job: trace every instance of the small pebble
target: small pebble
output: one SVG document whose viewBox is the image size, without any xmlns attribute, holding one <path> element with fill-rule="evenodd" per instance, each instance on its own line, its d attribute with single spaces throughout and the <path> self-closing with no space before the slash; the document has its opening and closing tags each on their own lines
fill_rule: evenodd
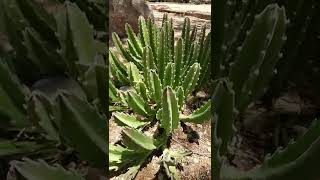
<svg viewBox="0 0 320 180">
<path fill-rule="evenodd" d="M 184 139 L 183 140 L 187 139 L 187 134 L 182 134 L 180 137 L 180 139 Z"/>
<path fill-rule="evenodd" d="M 198 158 L 195 158 L 194 161 L 194 163 L 199 163 L 199 162 Z"/>
<path fill-rule="evenodd" d="M 204 98 L 208 95 L 203 91 L 200 91 L 196 93 L 196 97 L 203 98 Z"/>
</svg>

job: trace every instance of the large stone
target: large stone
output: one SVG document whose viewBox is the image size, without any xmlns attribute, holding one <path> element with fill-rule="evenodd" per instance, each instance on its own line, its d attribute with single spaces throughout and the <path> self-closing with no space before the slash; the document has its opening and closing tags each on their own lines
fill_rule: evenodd
<svg viewBox="0 0 320 180">
<path fill-rule="evenodd" d="M 125 24 L 128 23 L 130 24 L 135 32 L 138 32 L 138 20 L 139 16 L 143 16 L 146 18 L 150 17 L 149 16 L 153 17 L 152 12 L 149 6 L 145 0 L 109 0 L 109 34 L 111 35 L 112 32 L 116 32 L 120 37 L 124 37 L 125 35 Z"/>
</svg>

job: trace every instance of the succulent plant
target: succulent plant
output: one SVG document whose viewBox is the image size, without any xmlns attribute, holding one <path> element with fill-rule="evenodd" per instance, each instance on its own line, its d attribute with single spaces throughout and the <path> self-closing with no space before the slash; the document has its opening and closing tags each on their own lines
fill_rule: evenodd
<svg viewBox="0 0 320 180">
<path fill-rule="evenodd" d="M 163 18 L 162 24 L 161 28 L 157 28 L 153 20 L 149 17 L 147 21 L 141 16 L 139 19 L 139 36 L 136 35 L 129 24 L 126 25 L 126 30 L 128 38 L 127 43 L 128 48 L 125 48 L 117 34 L 113 33 L 112 38 L 117 49 L 120 54 L 127 62 L 132 62 L 141 72 L 144 66 L 143 57 L 144 49 L 148 47 L 149 54 L 152 55 L 153 60 L 157 68 L 161 82 L 164 76 L 166 65 L 171 62 L 174 62 L 177 55 L 177 51 L 180 50 L 181 59 L 182 67 L 175 68 L 179 70 L 175 73 L 180 73 L 182 78 L 188 71 L 188 69 L 193 63 L 198 62 L 202 68 L 202 72 L 199 78 L 198 86 L 202 86 L 209 79 L 210 75 L 211 43 L 210 31 L 207 35 L 205 26 L 202 28 L 200 37 L 197 37 L 197 27 L 191 27 L 189 18 L 185 18 L 182 32 L 181 43 L 181 47 L 175 46 L 181 49 L 175 49 L 174 44 L 175 40 L 172 20 L 168 18 L 166 13 Z M 124 85 L 128 85 L 129 81 L 123 76 L 126 76 L 124 69 L 124 65 L 118 64 L 117 57 L 113 52 L 110 52 L 110 57 L 112 60 L 110 63 L 111 66 L 116 66 L 119 68 L 112 68 L 111 73 L 117 84 Z M 113 69 L 120 69 L 114 73 Z M 153 64 L 147 65 L 152 68 Z"/>
<path fill-rule="evenodd" d="M 11 163 L 14 170 L 16 172 L 21 176 L 28 180 L 34 179 L 32 180 L 48 179 L 48 180 L 52 179 L 57 179 L 80 180 L 84 180 L 84 178 L 75 172 L 73 171 L 67 171 L 62 167 L 58 165 L 54 166 L 49 166 L 45 161 L 41 160 L 37 161 L 33 161 L 29 159 L 25 159 L 22 161 L 14 161 Z"/>
<path fill-rule="evenodd" d="M 20 78 L 26 82 L 31 83 L 45 76 L 52 76 L 67 73 L 75 77 L 79 74 L 79 70 L 75 69 L 75 63 L 88 66 L 91 65 L 95 58 L 106 54 L 105 50 L 106 46 L 101 42 L 94 39 L 94 31 L 92 27 L 89 23 L 85 15 L 75 4 L 67 2 L 63 5 L 66 8 L 62 8 L 57 12 L 53 14 L 49 14 L 44 8 L 34 1 L 26 2 L 18 0 L 3 2 L 1 6 L 3 10 L 6 31 L 5 32 L 9 39 L 10 44 L 14 47 L 11 53 L 10 65 L 14 68 Z M 75 17 L 80 18 L 78 24 L 75 24 Z M 67 48 L 70 53 L 65 55 Z M 79 31 L 74 31 L 77 25 Z M 83 38 L 75 38 L 78 36 L 83 36 Z M 27 72 L 25 68 L 29 68 Z M 22 38 L 23 43 L 20 42 Z M 66 34 L 70 31 L 68 35 Z"/>
<path fill-rule="evenodd" d="M 280 147 L 275 151 L 273 155 L 267 155 L 264 162 L 260 165 L 248 171 L 242 171 L 237 169 L 228 163 L 228 152 L 227 148 L 234 133 L 234 123 L 237 113 L 234 111 L 235 107 L 235 92 L 231 87 L 231 82 L 227 79 L 220 80 L 215 87 L 215 89 L 212 100 L 215 102 L 215 106 L 213 110 L 215 126 L 213 132 L 213 150 L 214 157 L 212 160 L 213 171 L 214 178 L 224 180 L 226 179 L 231 180 L 235 179 L 239 180 L 246 179 L 268 179 L 272 180 L 283 179 L 299 179 L 303 178 L 310 179 L 314 178 L 318 176 L 317 169 L 314 165 L 319 161 L 319 149 L 318 145 L 320 121 L 315 121 L 308 131 L 301 137 L 295 141 L 290 141 L 287 147 L 284 148 Z"/>
<path fill-rule="evenodd" d="M 132 114 L 121 112 L 113 112 L 112 116 L 117 124 L 124 127 L 122 141 L 124 146 L 116 145 L 109 145 L 109 170 L 118 171 L 129 166 L 128 171 L 121 176 L 127 179 L 131 179 L 135 177 L 141 166 L 156 150 L 166 148 L 170 137 L 173 132 L 179 125 L 179 121 L 195 123 L 201 123 L 210 119 L 211 113 L 211 101 L 207 102 L 188 116 L 182 113 L 184 108 L 186 97 L 194 91 L 198 82 L 201 77 L 201 66 L 199 62 L 190 59 L 189 50 L 185 50 L 193 46 L 189 37 L 185 37 L 190 31 L 188 30 L 184 31 L 183 36 L 174 43 L 172 25 L 172 20 L 168 20 L 165 15 L 163 22 L 163 26 L 157 31 L 155 24 L 149 19 L 146 24 L 144 19 L 140 17 L 140 40 L 133 34 L 128 25 L 126 25 L 129 37 L 129 45 L 127 49 L 122 45 L 117 35 L 113 35 L 117 47 L 127 62 L 124 65 L 114 53 L 110 51 L 110 70 L 115 79 L 122 85 L 126 85 L 130 87 L 125 90 L 121 90 L 114 85 L 113 81 L 109 81 L 109 87 L 110 97 L 114 102 L 118 102 L 127 107 Z M 159 122 L 159 134 L 155 134 L 154 137 L 147 136 L 144 132 L 144 128 L 151 125 L 152 122 Z M 171 173 L 176 172 L 175 165 L 170 165 L 170 168 L 166 166 L 169 177 L 177 177 Z M 158 33 L 154 33 L 159 31 L 158 36 L 152 36 Z M 168 164 L 165 160 L 163 166 Z M 141 54 L 133 54 L 141 51 Z M 189 20 L 185 20 L 187 25 Z M 157 39 L 155 43 L 152 39 Z M 188 43 L 190 47 L 186 47 Z M 201 49 L 205 47 L 198 47 Z"/>
<path fill-rule="evenodd" d="M 276 72 L 275 67 L 280 57 L 282 56 L 281 49 L 286 39 L 286 27 L 287 21 L 284 9 L 275 4 L 268 5 L 261 13 L 254 15 L 254 10 L 250 11 L 253 7 L 260 6 L 253 3 L 256 1 L 242 1 L 238 3 L 234 1 L 217 1 L 215 18 L 219 19 L 215 23 L 216 30 L 213 35 L 215 44 L 213 48 L 216 57 L 212 67 L 214 72 L 213 77 L 215 79 L 222 77 L 229 77 L 236 95 L 235 100 L 237 110 L 243 112 L 248 106 L 252 102 L 262 96 L 265 92 L 271 79 Z M 234 28 L 236 26 L 241 28 Z"/>
<path fill-rule="evenodd" d="M 274 180 L 279 179 L 312 179 L 318 176 L 317 171 L 314 165 L 319 159 L 318 147 L 317 143 L 319 137 L 318 130 L 320 122 L 316 120 L 307 132 L 296 140 L 288 143 L 287 147 L 278 147 L 276 151 L 271 155 L 266 156 L 264 162 L 260 165 L 248 171 L 242 171 L 236 168 L 229 163 L 229 149 L 231 140 L 237 130 L 235 125 L 236 120 L 241 118 L 241 113 L 246 113 L 245 111 L 249 104 L 253 103 L 265 93 L 271 79 L 274 75 L 274 71 L 278 60 L 282 58 L 281 51 L 286 38 L 286 31 L 288 23 L 284 7 L 280 8 L 277 4 L 262 5 L 255 1 L 243 1 L 239 2 L 231 1 L 215 1 L 216 5 L 213 12 L 218 20 L 214 22 L 216 28 L 213 32 L 213 40 L 215 43 L 213 52 L 216 57 L 213 65 L 216 79 L 212 99 L 215 105 L 212 109 L 214 126 L 213 133 L 213 157 L 212 162 L 214 179 L 228 180 L 239 179 L 270 179 Z M 251 9 L 254 7 L 264 7 L 263 11 L 256 15 L 256 10 Z M 290 57 L 292 52 L 285 51 L 286 55 Z M 296 46 L 296 44 L 287 44 L 285 49 L 289 46 Z M 289 41 L 295 41 L 300 39 L 295 37 Z M 309 22 L 302 20 L 302 24 Z M 302 11 L 308 14 L 313 12 Z M 309 17 L 300 17 L 304 20 Z M 300 4 L 300 7 L 308 5 Z M 241 27 L 235 30 L 235 26 Z M 292 9 L 286 11 L 290 13 Z M 290 17 L 294 14 L 289 14 Z"/>
<path fill-rule="evenodd" d="M 299 84 L 302 80 L 304 82 L 310 75 L 314 73 L 317 77 L 317 70 L 316 70 L 319 66 L 316 61 L 311 60 L 314 58 L 308 58 L 316 56 L 318 50 L 313 47 L 317 47 L 317 37 L 319 27 L 315 22 L 319 15 L 318 13 L 320 7 L 318 1 L 279 1 L 278 3 L 283 5 L 286 9 L 288 16 L 289 22 L 287 30 L 288 41 L 284 45 L 284 56 L 280 60 L 277 66 L 278 72 L 273 83 L 273 88 L 269 91 L 272 91 L 273 96 L 279 96 L 281 90 L 285 89 L 288 85 L 290 81 L 290 83 Z M 306 70 L 309 73 L 305 73 Z M 304 62 L 308 61 L 308 63 Z M 317 81 L 313 80 L 315 82 Z"/>
<path fill-rule="evenodd" d="M 43 157 L 49 159 L 60 150 L 56 146 L 66 147 L 76 153 L 79 158 L 88 162 L 90 167 L 104 169 L 107 155 L 107 98 L 107 68 L 106 64 L 107 46 L 96 37 L 94 28 L 84 12 L 74 3 L 67 1 L 62 4 L 55 13 L 49 13 L 35 1 L 12 0 L 14 1 L 1 1 L 0 6 L 5 32 L 13 49 L 0 58 L 0 106 L 1 128 L 6 136 L 1 138 L 1 146 L 0 155 L 2 159 L 16 155 L 23 155 L 31 157 Z M 45 163 L 31 160 L 14 162 L 13 168 L 26 179 L 42 179 L 47 176 L 55 175 L 65 179 L 83 179 L 80 175 L 64 170 L 60 167 L 51 167 Z M 18 136 L 12 140 L 9 136 Z M 21 138 L 22 135 L 27 137 Z"/>
<path fill-rule="evenodd" d="M 70 2 L 72 2 L 76 3 L 79 8 L 83 11 L 84 11 L 88 18 L 88 19 L 93 25 L 95 29 L 101 32 L 105 32 L 106 30 L 106 25 L 108 21 L 107 11 L 108 9 L 107 5 L 107 1 L 103 0 L 70 0 Z M 66 0 L 57 0 L 60 1 L 62 3 L 66 2 Z M 104 33 L 104 35 L 107 35 L 107 33 Z"/>
<path fill-rule="evenodd" d="M 179 175 L 177 170 L 176 168 L 176 164 L 183 159 L 183 158 L 193 152 L 183 151 L 171 151 L 168 149 L 164 149 L 163 152 L 160 163 L 161 163 L 161 168 L 162 166 L 166 174 L 168 174 L 170 179 L 179 179 Z"/>
</svg>

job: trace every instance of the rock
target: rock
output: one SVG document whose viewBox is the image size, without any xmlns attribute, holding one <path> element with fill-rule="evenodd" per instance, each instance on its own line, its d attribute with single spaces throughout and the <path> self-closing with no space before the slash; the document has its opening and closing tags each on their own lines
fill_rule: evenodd
<svg viewBox="0 0 320 180">
<path fill-rule="evenodd" d="M 300 96 L 296 93 L 289 93 L 282 96 L 275 100 L 273 107 L 274 111 L 275 111 L 280 114 L 300 114 L 303 104 L 303 102 Z"/>
<path fill-rule="evenodd" d="M 173 3 L 166 2 L 162 3 L 150 3 L 151 8 L 154 10 L 162 12 L 170 13 L 179 14 L 183 16 L 189 16 L 201 19 L 210 20 L 211 20 L 211 5 L 205 4 L 198 5 L 192 4 L 187 4 Z"/>
<path fill-rule="evenodd" d="M 103 170 L 95 168 L 89 168 L 86 177 L 87 180 L 105 180 L 107 179 L 106 174 L 107 173 Z"/>
<path fill-rule="evenodd" d="M 199 163 L 199 161 L 196 157 L 193 161 L 195 164 Z"/>
<path fill-rule="evenodd" d="M 2 33 L 1 34 L 1 29 L 0 32 L 0 54 L 2 53 L 6 53 L 12 50 L 13 49 L 9 42 L 8 38 L 7 37 L 7 36 Z M 1 27 L 1 23 L 0 25 Z"/>
<path fill-rule="evenodd" d="M 203 91 L 200 91 L 196 93 L 196 97 L 200 98 L 204 98 L 208 97 L 208 94 Z"/>
<path fill-rule="evenodd" d="M 211 29 L 211 18 L 209 18 L 211 15 L 211 5 L 209 4 L 204 4 L 198 5 L 187 3 L 182 4 L 180 3 L 158 2 L 149 2 L 150 6 L 152 10 L 155 21 L 158 27 L 162 25 L 162 20 L 164 12 L 165 13 L 167 13 L 168 17 L 173 19 L 173 27 L 175 30 L 175 39 L 178 40 L 181 36 L 181 29 L 183 28 L 184 20 L 185 17 L 188 17 L 192 26 L 196 26 L 198 29 L 197 34 L 200 35 L 202 26 L 205 25 L 209 29 Z M 207 33 L 210 31 L 208 30 L 205 32 Z M 197 15 L 201 14 L 201 16 Z"/>
<path fill-rule="evenodd" d="M 301 136 L 306 133 L 308 129 L 307 128 L 300 125 L 296 125 L 292 127 L 292 130 L 299 136 Z"/>
<path fill-rule="evenodd" d="M 111 33 L 115 32 L 121 37 L 125 37 L 125 24 L 128 23 L 132 26 L 133 29 L 137 34 L 138 30 L 138 20 L 139 16 L 144 16 L 142 17 L 148 18 L 149 16 L 153 18 L 153 15 L 151 10 L 149 6 L 145 0 L 109 0 L 109 32 L 111 36 Z"/>
</svg>

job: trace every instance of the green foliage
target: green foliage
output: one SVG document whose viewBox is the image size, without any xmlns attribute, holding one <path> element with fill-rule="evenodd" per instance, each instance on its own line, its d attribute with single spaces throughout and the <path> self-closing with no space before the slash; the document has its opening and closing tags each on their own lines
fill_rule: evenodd
<svg viewBox="0 0 320 180">
<path fill-rule="evenodd" d="M 288 27 L 287 33 L 288 39 L 284 46 L 284 52 L 283 56 L 277 66 L 278 72 L 274 81 L 273 82 L 271 91 L 274 96 L 279 96 L 281 90 L 283 90 L 290 84 L 295 84 L 299 85 L 310 79 L 312 83 L 316 83 L 318 75 L 317 69 L 319 66 L 316 62 L 309 58 L 318 56 L 318 51 L 316 47 L 319 42 L 317 38 L 319 31 L 319 26 L 316 22 L 319 16 L 319 9 L 320 7 L 318 1 L 304 1 L 279 1 L 278 3 L 286 7 L 287 14 L 290 21 Z M 318 91 L 318 86 L 314 85 L 315 89 L 314 91 Z"/>
<path fill-rule="evenodd" d="M 45 162 L 42 160 L 37 161 L 33 161 L 29 159 L 25 159 L 22 161 L 16 161 L 12 162 L 12 166 L 16 172 L 27 180 L 41 180 L 45 179 L 52 180 L 58 179 L 65 180 L 83 180 L 85 179 L 75 172 L 71 171 L 67 171 L 59 165 L 55 166 L 50 166 Z M 18 178 L 21 179 L 23 178 Z"/>
<path fill-rule="evenodd" d="M 317 130 L 319 127 L 319 121 L 315 122 L 308 132 L 306 133 L 295 142 L 292 140 L 286 148 L 278 148 L 272 156 L 268 155 L 262 165 L 252 169 L 252 170 L 245 172 L 236 169 L 229 164 L 227 160 L 227 147 L 233 134 L 233 126 L 235 119 L 232 112 L 234 105 L 232 100 L 234 97 L 234 91 L 230 87 L 230 83 L 227 79 L 219 82 L 215 89 L 215 92 L 213 96 L 213 101 L 217 103 L 216 107 L 213 109 L 214 115 L 215 127 L 213 132 L 214 156 L 212 161 L 214 178 L 219 179 L 273 179 L 297 179 L 306 178 L 311 179 L 317 176 L 317 169 L 312 167 L 319 159 L 317 151 L 319 151 L 318 146 L 319 131 Z M 301 170 L 306 173 L 301 174 Z"/>
<path fill-rule="evenodd" d="M 117 171 L 129 165 L 128 171 L 122 175 L 122 178 L 129 179 L 134 179 L 141 166 L 147 159 L 153 151 L 157 148 L 154 139 L 145 135 L 141 131 L 131 128 L 127 127 L 123 132 L 124 136 L 123 138 L 126 148 L 118 145 L 114 146 L 114 145 L 109 144 L 109 170 L 113 170 Z"/>
<path fill-rule="evenodd" d="M 84 12 L 88 18 L 89 21 L 92 22 L 93 25 L 95 29 L 102 32 L 106 30 L 106 22 L 108 22 L 107 10 L 107 1 L 101 0 L 70 0 L 70 2 L 72 2 L 76 3 L 79 8 Z M 64 2 L 66 2 L 66 0 L 57 0 L 63 3 Z"/>
<path fill-rule="evenodd" d="M 142 51 L 141 59 L 138 59 L 132 55 L 132 51 L 126 49 L 121 43 L 116 34 L 113 35 L 117 47 L 124 57 L 126 57 L 129 62 L 124 65 L 114 53 L 110 51 L 110 69 L 114 76 L 118 76 L 114 79 L 120 81 L 123 79 L 122 84 L 131 85 L 133 89 L 126 92 L 117 89 L 113 82 L 109 82 L 109 91 L 112 95 L 113 101 L 119 100 L 116 95 L 122 94 L 125 97 L 121 100 L 125 101 L 124 105 L 130 107 L 136 113 L 147 117 L 151 117 L 161 110 L 161 112 L 170 113 L 169 109 L 174 108 L 174 111 L 180 111 L 184 102 L 186 97 L 194 91 L 201 76 L 200 70 L 201 70 L 200 63 L 194 62 L 184 61 L 185 54 L 183 54 L 183 49 L 187 47 L 182 39 L 189 39 L 187 38 L 179 38 L 175 46 L 170 49 L 166 46 L 162 45 L 166 52 L 175 50 L 172 57 L 156 56 L 152 52 L 161 52 L 163 48 L 159 47 L 156 51 L 150 47 L 153 42 L 148 43 L 150 46 L 146 45 L 142 49 L 141 44 L 146 44 L 144 39 L 153 39 L 146 36 L 139 44 L 133 33 L 127 33 L 132 34 L 128 41 L 138 45 L 136 45 L 136 49 L 141 49 Z M 170 37 L 173 30 L 167 25 L 172 24 L 171 20 L 164 19 L 164 27 L 160 30 L 163 37 Z M 140 25 L 142 34 L 149 32 L 147 28 L 143 28 L 146 24 L 155 27 L 150 18 L 145 24 L 144 18 L 140 18 Z M 196 112 L 198 116 L 203 112 L 208 112 L 208 105 Z M 191 115 L 182 119 L 196 119 Z M 131 32 L 129 24 L 127 26 L 128 32 Z M 134 63 L 129 60 L 135 59 Z M 186 25 L 189 21 L 187 18 L 186 21 Z M 190 31 L 185 30 L 185 34 Z M 165 40 L 160 38 L 160 42 Z M 163 31 L 167 31 L 166 35 Z M 190 28 L 190 25 L 185 26 Z M 170 38 L 172 42 L 175 41 Z M 168 47 L 171 43 L 168 43 Z M 155 104 L 152 106 L 149 104 Z"/>
<path fill-rule="evenodd" d="M 8 36 L 10 44 L 14 47 L 11 53 L 11 58 L 10 62 L 17 73 L 20 79 L 26 82 L 33 82 L 45 76 L 54 76 L 64 74 L 70 75 L 74 78 L 78 78 L 82 74 L 86 72 L 90 65 L 94 64 L 95 60 L 105 54 L 100 51 L 101 43 L 94 39 L 94 31 L 92 27 L 89 23 L 84 13 L 73 3 L 67 2 L 53 14 L 49 14 L 41 5 L 32 1 L 26 3 L 23 1 L 14 0 L 16 1 L 3 2 L 2 6 L 4 14 L 4 19 L 6 30 L 5 34 Z M 23 43 L 20 42 L 22 38 Z M 77 38 L 81 36 L 83 38 Z"/>
<path fill-rule="evenodd" d="M 176 166 L 176 164 L 178 164 L 180 160 L 191 153 L 187 151 L 171 151 L 168 149 L 164 149 L 162 156 L 162 158 L 160 162 L 165 172 L 170 179 L 174 180 L 178 180 L 179 178 L 178 172 Z"/>
<path fill-rule="evenodd" d="M 162 26 L 158 29 L 153 21 L 150 17 L 147 21 L 142 17 L 139 18 L 139 36 L 136 35 L 129 24 L 126 25 L 126 29 L 128 38 L 127 43 L 128 49 L 121 42 L 117 34 L 114 33 L 112 36 L 115 46 L 123 58 L 128 62 L 132 62 L 139 70 L 144 72 L 145 77 L 148 73 L 149 69 L 154 69 L 155 66 L 162 84 L 163 80 L 168 63 L 174 63 L 175 67 L 174 68 L 175 74 L 173 87 L 178 86 L 180 77 L 186 76 L 189 69 L 196 61 L 201 66 L 202 72 L 198 81 L 198 86 L 202 86 L 208 79 L 211 73 L 209 68 L 211 56 L 211 33 L 206 34 L 206 26 L 203 27 L 199 37 L 197 37 L 197 27 L 191 27 L 189 18 L 185 18 L 184 25 L 182 31 L 182 36 L 175 45 L 174 31 L 172 25 L 172 20 L 168 19 L 167 15 L 164 15 Z M 110 62 L 112 75 L 118 85 L 128 85 L 129 81 L 125 76 L 127 76 L 124 65 L 120 64 L 120 59 L 112 52 L 110 52 L 110 58 L 112 59 Z"/>
<path fill-rule="evenodd" d="M 113 39 L 122 60 L 114 52 L 110 51 L 110 71 L 113 77 L 109 87 L 109 92 L 111 92 L 111 102 L 120 104 L 127 107 L 132 114 L 121 112 L 114 112 L 113 117 L 118 125 L 124 127 L 122 142 L 124 147 L 110 145 L 111 149 L 109 155 L 117 157 L 114 161 L 109 161 L 110 170 L 119 171 L 126 167 L 130 167 L 128 171 L 120 176 L 129 179 L 134 178 L 140 167 L 155 150 L 166 148 L 169 138 L 173 132 L 179 125 L 179 121 L 183 121 L 195 123 L 200 123 L 210 119 L 211 109 L 211 102 L 209 101 L 193 113 L 189 115 L 182 114 L 185 104 L 186 98 L 195 91 L 200 80 L 205 78 L 201 71 L 202 63 L 206 63 L 205 68 L 210 62 L 210 51 L 205 51 L 206 43 L 210 43 L 210 35 L 206 36 L 204 27 L 200 39 L 196 41 L 196 27 L 191 31 L 190 21 L 186 17 L 182 37 L 175 42 L 172 22 L 165 14 L 162 26 L 158 30 L 152 19 L 144 20 L 141 16 L 139 22 L 140 32 L 139 36 L 135 35 L 131 29 L 130 25 L 126 25 L 128 37 L 128 46 L 123 45 L 117 35 L 113 33 Z M 152 137 L 144 135 L 144 128 L 152 124 L 155 121 L 159 123 L 159 129 L 163 129 L 163 133 L 156 134 Z M 164 163 L 171 173 L 175 172 L 175 165 L 168 166 Z M 128 161 L 133 154 L 137 154 L 134 160 Z M 127 87 L 127 90 L 120 90 L 123 88 L 116 88 L 122 85 Z M 192 53 L 189 50 L 197 47 Z M 140 155 L 141 150 L 146 153 Z"/>
<path fill-rule="evenodd" d="M 286 6 L 286 8 L 293 8 L 285 11 L 284 7 L 280 8 L 275 4 L 266 5 L 262 4 L 255 4 L 257 1 L 244 1 L 240 3 L 235 3 L 235 1 L 217 1 L 214 12 L 218 20 L 215 23 L 216 31 L 213 32 L 215 45 L 214 46 L 214 52 L 217 58 L 214 65 L 216 82 L 214 86 L 213 101 L 215 105 L 212 110 L 214 117 L 213 143 L 214 155 L 212 161 L 214 179 L 228 180 L 261 179 L 273 180 L 282 179 L 315 179 L 318 175 L 315 165 L 319 159 L 318 146 L 319 132 L 318 130 L 320 122 L 316 120 L 307 132 L 296 140 L 290 141 L 286 147 L 278 147 L 276 151 L 271 155 L 266 156 L 264 162 L 260 165 L 248 171 L 242 171 L 234 167 L 230 164 L 228 159 L 229 155 L 228 146 L 236 130 L 235 125 L 236 120 L 241 117 L 239 112 L 245 114 L 245 111 L 249 104 L 253 103 L 265 93 L 271 79 L 278 60 L 282 58 L 281 50 L 286 38 L 285 34 L 288 23 L 286 19 L 286 13 L 289 12 L 289 18 L 293 16 L 294 7 L 300 9 L 302 14 L 307 13 L 307 9 L 302 10 L 301 7 L 309 7 L 310 3 L 288 3 L 294 6 Z M 285 49 L 286 57 L 293 57 L 296 52 L 291 52 L 298 45 L 294 43 L 285 45 Z M 252 7 L 264 7 L 263 11 L 256 16 Z M 293 38 L 287 41 L 292 42 L 300 41 L 301 35 Z M 305 21 L 307 17 L 299 16 L 302 24 L 310 23 Z M 289 34 L 293 33 L 293 29 L 289 29 Z M 242 28 L 235 30 L 235 25 Z M 289 46 L 293 46 L 290 52 L 288 50 Z M 287 62 L 279 64 L 287 64 Z"/>
<path fill-rule="evenodd" d="M 215 23 L 216 30 L 214 36 L 214 43 L 215 60 L 212 67 L 214 72 L 214 78 L 228 77 L 232 83 L 232 87 L 235 92 L 235 98 L 236 108 L 241 112 L 245 111 L 249 104 L 259 98 L 264 94 L 271 79 L 275 73 L 274 68 L 282 55 L 280 52 L 283 44 L 286 39 L 286 27 L 287 21 L 284 9 L 275 4 L 270 4 L 260 13 L 255 15 L 255 10 L 251 9 L 262 4 L 257 4 L 253 1 L 244 1 L 240 3 L 233 1 L 218 1 L 216 6 L 216 18 L 218 19 Z M 234 12 L 236 17 L 231 16 Z"/>
<path fill-rule="evenodd" d="M 5 63 L 0 61 L 0 76 L 1 74 L 0 81 L 1 81 L 0 88 L 0 95 L 1 99 L 0 108 L 0 113 L 3 118 L 4 116 L 4 120 L 9 120 L 5 123 L 11 124 L 15 124 L 14 125 L 19 127 L 23 127 L 27 125 L 26 118 L 24 117 L 25 109 L 24 110 L 23 105 L 25 102 L 25 96 L 28 92 L 27 89 L 20 84 L 17 77 L 10 71 L 8 65 Z"/>
<path fill-rule="evenodd" d="M 33 141 L 19 141 L 15 142 L 11 140 L 5 140 L 1 139 L 0 142 L 0 149 L 1 147 L 0 153 L 0 157 L 3 159 L 11 159 L 19 157 L 24 157 L 27 155 L 44 155 L 48 156 L 50 152 L 51 153 L 55 153 L 54 148 L 55 150 L 54 144 L 50 142 L 46 143 Z"/>
<path fill-rule="evenodd" d="M 72 153 L 76 152 L 79 159 L 88 162 L 89 166 L 104 169 L 107 155 L 107 122 L 107 84 L 106 47 L 97 34 L 100 30 L 106 31 L 104 26 L 92 20 L 92 12 L 84 12 L 78 7 L 78 3 L 88 3 L 93 6 L 100 9 L 101 14 L 104 9 L 104 2 L 81 1 L 76 4 L 68 1 L 58 5 L 57 11 L 50 13 L 44 9 L 42 5 L 35 1 L 14 0 L 14 1 L 0 1 L 1 20 L 4 25 L 3 33 L 8 37 L 12 49 L 0 57 L 0 111 L 1 127 L 4 137 L 1 137 L 1 158 L 11 157 L 16 158 L 23 156 L 52 158 L 58 152 L 57 145 L 70 149 Z M 16 172 L 26 179 L 41 179 L 53 177 L 60 179 L 83 179 L 80 175 L 57 167 L 50 166 L 43 162 L 37 162 L 30 160 L 15 162 L 12 166 Z M 13 136 L 15 140 L 9 139 Z"/>
<path fill-rule="evenodd" d="M 57 100 L 59 103 L 59 107 L 60 119 L 56 124 L 58 128 L 59 135 L 63 137 L 67 144 L 74 148 L 78 151 L 80 157 L 87 160 L 94 167 L 104 167 L 105 163 L 104 159 L 100 157 L 105 157 L 107 153 L 106 130 L 106 124 L 104 118 L 92 107 L 86 102 L 72 95 L 60 95 Z M 71 128 L 75 128 L 71 131 L 70 130 Z M 68 121 L 64 120 L 68 119 Z"/>
<path fill-rule="evenodd" d="M 29 84 L 39 80 L 46 76 L 60 76 L 64 74 L 74 79 L 79 80 L 85 91 L 89 101 L 94 101 L 102 106 L 106 105 L 106 101 L 101 101 L 104 97 L 106 88 L 106 69 L 104 60 L 100 48 L 101 42 L 94 39 L 94 32 L 85 15 L 74 3 L 67 2 L 53 15 L 48 13 L 38 4 L 31 1 L 29 2 L 28 8 L 20 8 L 28 5 L 17 0 L 2 4 L 4 11 L 4 17 L 6 24 L 6 32 L 13 47 L 11 54 L 10 64 L 21 80 Z M 34 76 L 30 78 L 30 71 L 35 72 Z M 20 38 L 24 40 L 23 45 L 20 41 Z M 33 16 L 28 12 L 32 10 Z M 10 10 L 13 6 L 15 11 Z M 105 84 L 101 86 L 97 84 Z M 99 101 L 99 95 L 101 100 Z"/>
<path fill-rule="evenodd" d="M 26 103 L 27 112 L 20 115 L 25 119 L 21 120 L 23 124 L 11 124 L 15 127 L 25 127 L 27 126 L 21 126 L 26 123 L 28 124 L 33 123 L 45 132 L 45 137 L 49 140 L 57 143 L 61 142 L 73 148 L 78 152 L 80 157 L 90 162 L 90 165 L 96 167 L 104 167 L 105 161 L 100 157 L 104 157 L 108 154 L 105 148 L 107 145 L 105 139 L 107 138 L 106 133 L 106 127 L 105 118 L 91 105 L 84 99 L 79 98 L 78 96 L 69 94 L 70 93 L 59 92 L 53 98 L 40 91 L 34 91 L 30 96 Z M 12 114 L 12 120 L 17 121 L 19 113 L 14 116 Z M 72 89 L 68 91 L 73 93 Z M 0 102 L 4 103 L 6 102 L 2 101 Z M 29 118 L 31 122 L 27 120 Z M 74 129 L 71 132 L 70 129 Z M 27 148 L 25 152 L 28 152 Z"/>
</svg>

